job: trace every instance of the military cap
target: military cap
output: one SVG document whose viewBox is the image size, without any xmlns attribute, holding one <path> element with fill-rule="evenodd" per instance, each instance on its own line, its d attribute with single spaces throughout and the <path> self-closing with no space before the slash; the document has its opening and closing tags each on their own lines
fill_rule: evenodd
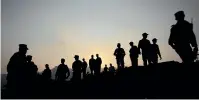
<svg viewBox="0 0 199 100">
<path fill-rule="evenodd" d="M 176 16 L 185 16 L 184 11 L 179 11 L 174 14 Z"/>
<path fill-rule="evenodd" d="M 149 35 L 146 33 L 141 34 L 144 36 L 145 35 Z"/>
<path fill-rule="evenodd" d="M 75 55 L 74 58 L 79 58 L 79 56 L 77 55 Z"/>
<path fill-rule="evenodd" d="M 152 41 L 158 40 L 156 38 L 152 38 L 154 39 Z"/>
<path fill-rule="evenodd" d="M 128 44 L 134 44 L 132 41 Z"/>
<path fill-rule="evenodd" d="M 25 44 L 19 44 L 19 48 L 23 48 L 28 50 L 27 45 Z"/>
</svg>

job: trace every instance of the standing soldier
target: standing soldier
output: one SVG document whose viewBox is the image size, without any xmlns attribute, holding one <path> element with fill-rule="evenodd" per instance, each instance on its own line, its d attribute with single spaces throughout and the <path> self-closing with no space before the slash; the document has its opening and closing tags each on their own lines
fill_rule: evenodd
<svg viewBox="0 0 199 100">
<path fill-rule="evenodd" d="M 76 54 L 74 58 L 76 59 L 75 60 L 72 65 L 73 73 L 73 81 L 80 81 L 81 79 L 81 72 L 82 68 L 81 70 L 82 66 L 83 66 L 81 61 L 79 60 L 79 56 L 77 55 Z"/>
<path fill-rule="evenodd" d="M 32 60 L 32 56 L 31 55 L 27 55 L 27 77 L 31 84 L 32 83 L 35 81 L 36 81 L 36 79 L 38 68 L 37 67 Z"/>
<path fill-rule="evenodd" d="M 100 57 L 99 58 L 99 54 L 96 54 L 96 58 L 97 57 L 95 61 L 96 61 L 95 64 L 96 62 L 95 70 L 95 74 L 98 75 L 99 75 L 101 71 L 101 67 L 102 61 Z"/>
<path fill-rule="evenodd" d="M 64 65 L 65 61 L 66 60 L 62 58 L 61 60 L 61 64 L 57 67 L 56 75 L 55 75 L 57 80 L 61 82 L 64 82 L 66 78 L 67 79 L 70 75 L 70 72 L 68 67 L 65 63 Z M 67 77 L 66 75 L 67 73 Z"/>
<path fill-rule="evenodd" d="M 42 73 L 42 75 L 45 81 L 50 81 L 51 77 L 51 71 L 48 64 L 46 64 L 45 67 L 45 69 Z"/>
<path fill-rule="evenodd" d="M 114 56 L 116 56 L 116 60 L 118 68 L 118 69 L 123 68 L 124 68 L 124 60 L 125 52 L 123 48 L 121 48 L 121 44 L 119 42 L 117 45 L 117 48 L 115 49 Z"/>
<path fill-rule="evenodd" d="M 153 44 L 151 46 L 151 60 L 153 64 L 157 64 L 158 62 L 158 55 L 160 57 L 160 61 L 162 59 L 161 54 L 159 48 L 159 46 L 155 43 L 157 43 L 157 39 L 155 38 L 152 40 Z"/>
<path fill-rule="evenodd" d="M 113 75 L 114 77 L 115 71 L 116 71 L 114 66 L 111 65 L 113 64 L 110 64 L 109 71 L 112 77 Z"/>
<path fill-rule="evenodd" d="M 94 55 L 91 55 L 91 59 L 89 61 L 89 65 L 92 76 L 94 72 L 95 62 Z"/>
<path fill-rule="evenodd" d="M 14 54 L 10 59 L 10 60 L 7 66 L 7 70 L 8 74 L 7 79 L 7 86 L 11 88 L 15 88 L 19 87 L 20 88 L 19 84 L 20 85 L 23 86 L 23 83 L 26 81 L 24 80 L 25 78 L 27 62 L 26 55 L 28 49 L 26 44 L 19 44 L 19 51 L 15 53 Z"/>
<path fill-rule="evenodd" d="M 132 67 L 137 67 L 138 65 L 138 61 L 139 51 L 137 47 L 138 46 L 135 46 L 133 42 L 128 43 L 130 44 L 131 48 L 129 51 L 130 55 L 131 63 L 132 63 Z"/>
<path fill-rule="evenodd" d="M 104 72 L 105 73 L 109 72 L 108 71 L 108 68 L 106 64 L 105 63 Z"/>
<path fill-rule="evenodd" d="M 142 56 L 144 66 L 147 66 L 147 61 L 149 65 L 150 63 L 151 65 L 150 54 L 150 50 L 151 44 L 149 40 L 147 38 L 148 34 L 147 33 L 143 33 L 143 35 L 142 33 L 143 39 L 139 41 L 138 45 L 139 53 L 141 54 L 140 52 L 142 48 Z"/>
<path fill-rule="evenodd" d="M 169 44 L 177 53 L 180 57 L 184 63 L 189 63 L 193 62 L 196 58 L 196 53 L 193 53 L 198 51 L 198 46 L 197 44 L 195 35 L 193 31 L 193 24 L 189 23 L 188 21 L 184 20 L 185 16 L 184 11 L 177 11 L 179 12 L 175 13 L 175 18 L 177 21 L 178 22 L 174 25 L 172 27 L 170 31 Z M 192 48 L 192 47 L 194 47 L 193 51 Z M 191 47 L 190 45 L 191 43 Z"/>
<path fill-rule="evenodd" d="M 86 76 L 86 70 L 88 65 L 84 58 L 83 59 L 83 67 L 82 65 L 83 78 L 87 77 Z"/>
</svg>

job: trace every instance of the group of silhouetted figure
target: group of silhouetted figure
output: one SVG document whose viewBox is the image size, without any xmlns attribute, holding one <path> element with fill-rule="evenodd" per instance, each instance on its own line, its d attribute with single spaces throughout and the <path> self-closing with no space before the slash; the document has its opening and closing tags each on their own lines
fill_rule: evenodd
<svg viewBox="0 0 199 100">
<path fill-rule="evenodd" d="M 183 11 L 180 11 L 174 14 L 177 21 L 178 22 L 174 25 L 173 25 L 171 29 L 171 33 L 169 39 L 169 44 L 177 53 L 181 58 L 184 64 L 185 63 L 193 63 L 197 56 L 198 50 L 196 39 L 196 38 L 193 31 L 193 24 L 188 22 L 184 19 L 185 16 Z M 32 56 L 30 55 L 26 55 L 28 49 L 26 44 L 19 44 L 19 51 L 17 52 L 11 57 L 9 62 L 7 66 L 7 86 L 10 88 L 14 88 L 26 86 L 25 84 L 34 84 L 34 82 L 37 78 L 38 69 L 36 64 L 32 61 Z M 133 42 L 128 43 L 131 47 L 129 51 L 132 67 L 137 67 L 138 65 L 138 58 L 141 53 L 142 55 L 143 63 L 144 67 L 150 64 L 157 64 L 158 62 L 158 55 L 160 59 L 162 59 L 159 47 L 157 43 L 157 39 L 155 37 L 152 41 L 152 45 L 150 41 L 150 40 L 147 39 L 148 34 L 147 33 L 143 33 L 142 35 L 143 37 L 139 42 L 137 47 Z M 73 75 L 71 81 L 81 81 L 81 77 L 82 73 L 84 79 L 87 75 L 87 67 L 89 66 L 91 74 L 96 76 L 100 75 L 101 71 L 102 60 L 99 56 L 99 54 L 96 54 L 96 60 L 92 54 L 91 57 L 88 65 L 86 61 L 83 57 L 82 62 L 79 58 L 79 55 L 75 55 L 74 58 L 75 60 L 72 65 Z M 68 67 L 65 63 L 65 59 L 63 58 L 61 59 L 61 63 L 62 64 L 58 65 L 57 70 L 55 76 L 55 80 L 60 81 L 58 82 L 63 82 L 71 75 L 70 71 Z M 118 43 L 114 53 L 114 55 L 116 58 L 117 66 L 117 70 L 123 69 L 125 67 L 124 58 L 126 54 L 123 48 L 121 48 L 121 44 L 119 43 Z M 46 81 L 52 80 L 51 79 L 52 74 L 48 64 L 46 64 L 45 69 L 42 73 L 42 79 Z M 109 69 L 107 65 L 105 65 L 103 73 L 108 73 L 106 72 L 112 73 L 113 76 L 116 71 L 116 69 L 111 63 Z"/>
</svg>

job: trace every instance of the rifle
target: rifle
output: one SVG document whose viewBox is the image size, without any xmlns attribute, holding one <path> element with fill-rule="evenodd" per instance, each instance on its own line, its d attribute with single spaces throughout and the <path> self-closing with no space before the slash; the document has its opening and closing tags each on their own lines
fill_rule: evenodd
<svg viewBox="0 0 199 100">
<path fill-rule="evenodd" d="M 194 60 L 198 59 L 197 55 L 198 57 L 198 48 L 194 48 L 193 51 L 194 56 Z M 193 18 L 191 18 L 191 28 L 193 31 Z"/>
<path fill-rule="evenodd" d="M 193 18 L 191 18 L 191 28 L 193 31 Z"/>
</svg>

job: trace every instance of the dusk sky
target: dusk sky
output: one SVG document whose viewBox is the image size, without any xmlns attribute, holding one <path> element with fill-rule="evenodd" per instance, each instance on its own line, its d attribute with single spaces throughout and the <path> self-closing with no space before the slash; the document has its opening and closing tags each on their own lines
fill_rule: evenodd
<svg viewBox="0 0 199 100">
<path fill-rule="evenodd" d="M 2 73 L 6 73 L 6 67 L 11 56 L 18 51 L 18 44 L 27 44 L 29 49 L 27 55 L 33 55 L 33 60 L 38 67 L 40 72 L 44 69 L 44 65 L 47 64 L 52 68 L 60 64 L 60 58 L 66 58 L 66 63 L 71 69 L 74 59 L 74 55 L 79 55 L 81 60 L 85 58 L 87 62 L 92 54 L 96 55 L 98 53 L 103 62 L 102 67 L 107 63 L 108 67 L 111 62 L 116 68 L 116 61 L 113 54 L 118 42 L 121 43 L 122 48 L 124 48 L 126 53 L 125 60 L 125 65 L 130 67 L 129 48 L 130 50 L 129 42 L 132 41 L 137 45 L 139 40 L 142 38 L 142 33 L 146 32 L 149 34 L 148 38 L 150 41 L 154 38 L 158 38 L 158 43 L 162 54 L 162 58 L 161 62 L 174 60 L 181 62 L 180 58 L 168 44 L 168 40 L 171 26 L 176 23 L 174 13 L 180 10 L 184 11 L 186 15 L 186 20 L 190 22 L 193 17 L 194 31 L 199 44 L 199 0 L 1 0 L 1 63 Z M 142 65 L 142 56 L 139 56 L 139 64 Z"/>
</svg>

